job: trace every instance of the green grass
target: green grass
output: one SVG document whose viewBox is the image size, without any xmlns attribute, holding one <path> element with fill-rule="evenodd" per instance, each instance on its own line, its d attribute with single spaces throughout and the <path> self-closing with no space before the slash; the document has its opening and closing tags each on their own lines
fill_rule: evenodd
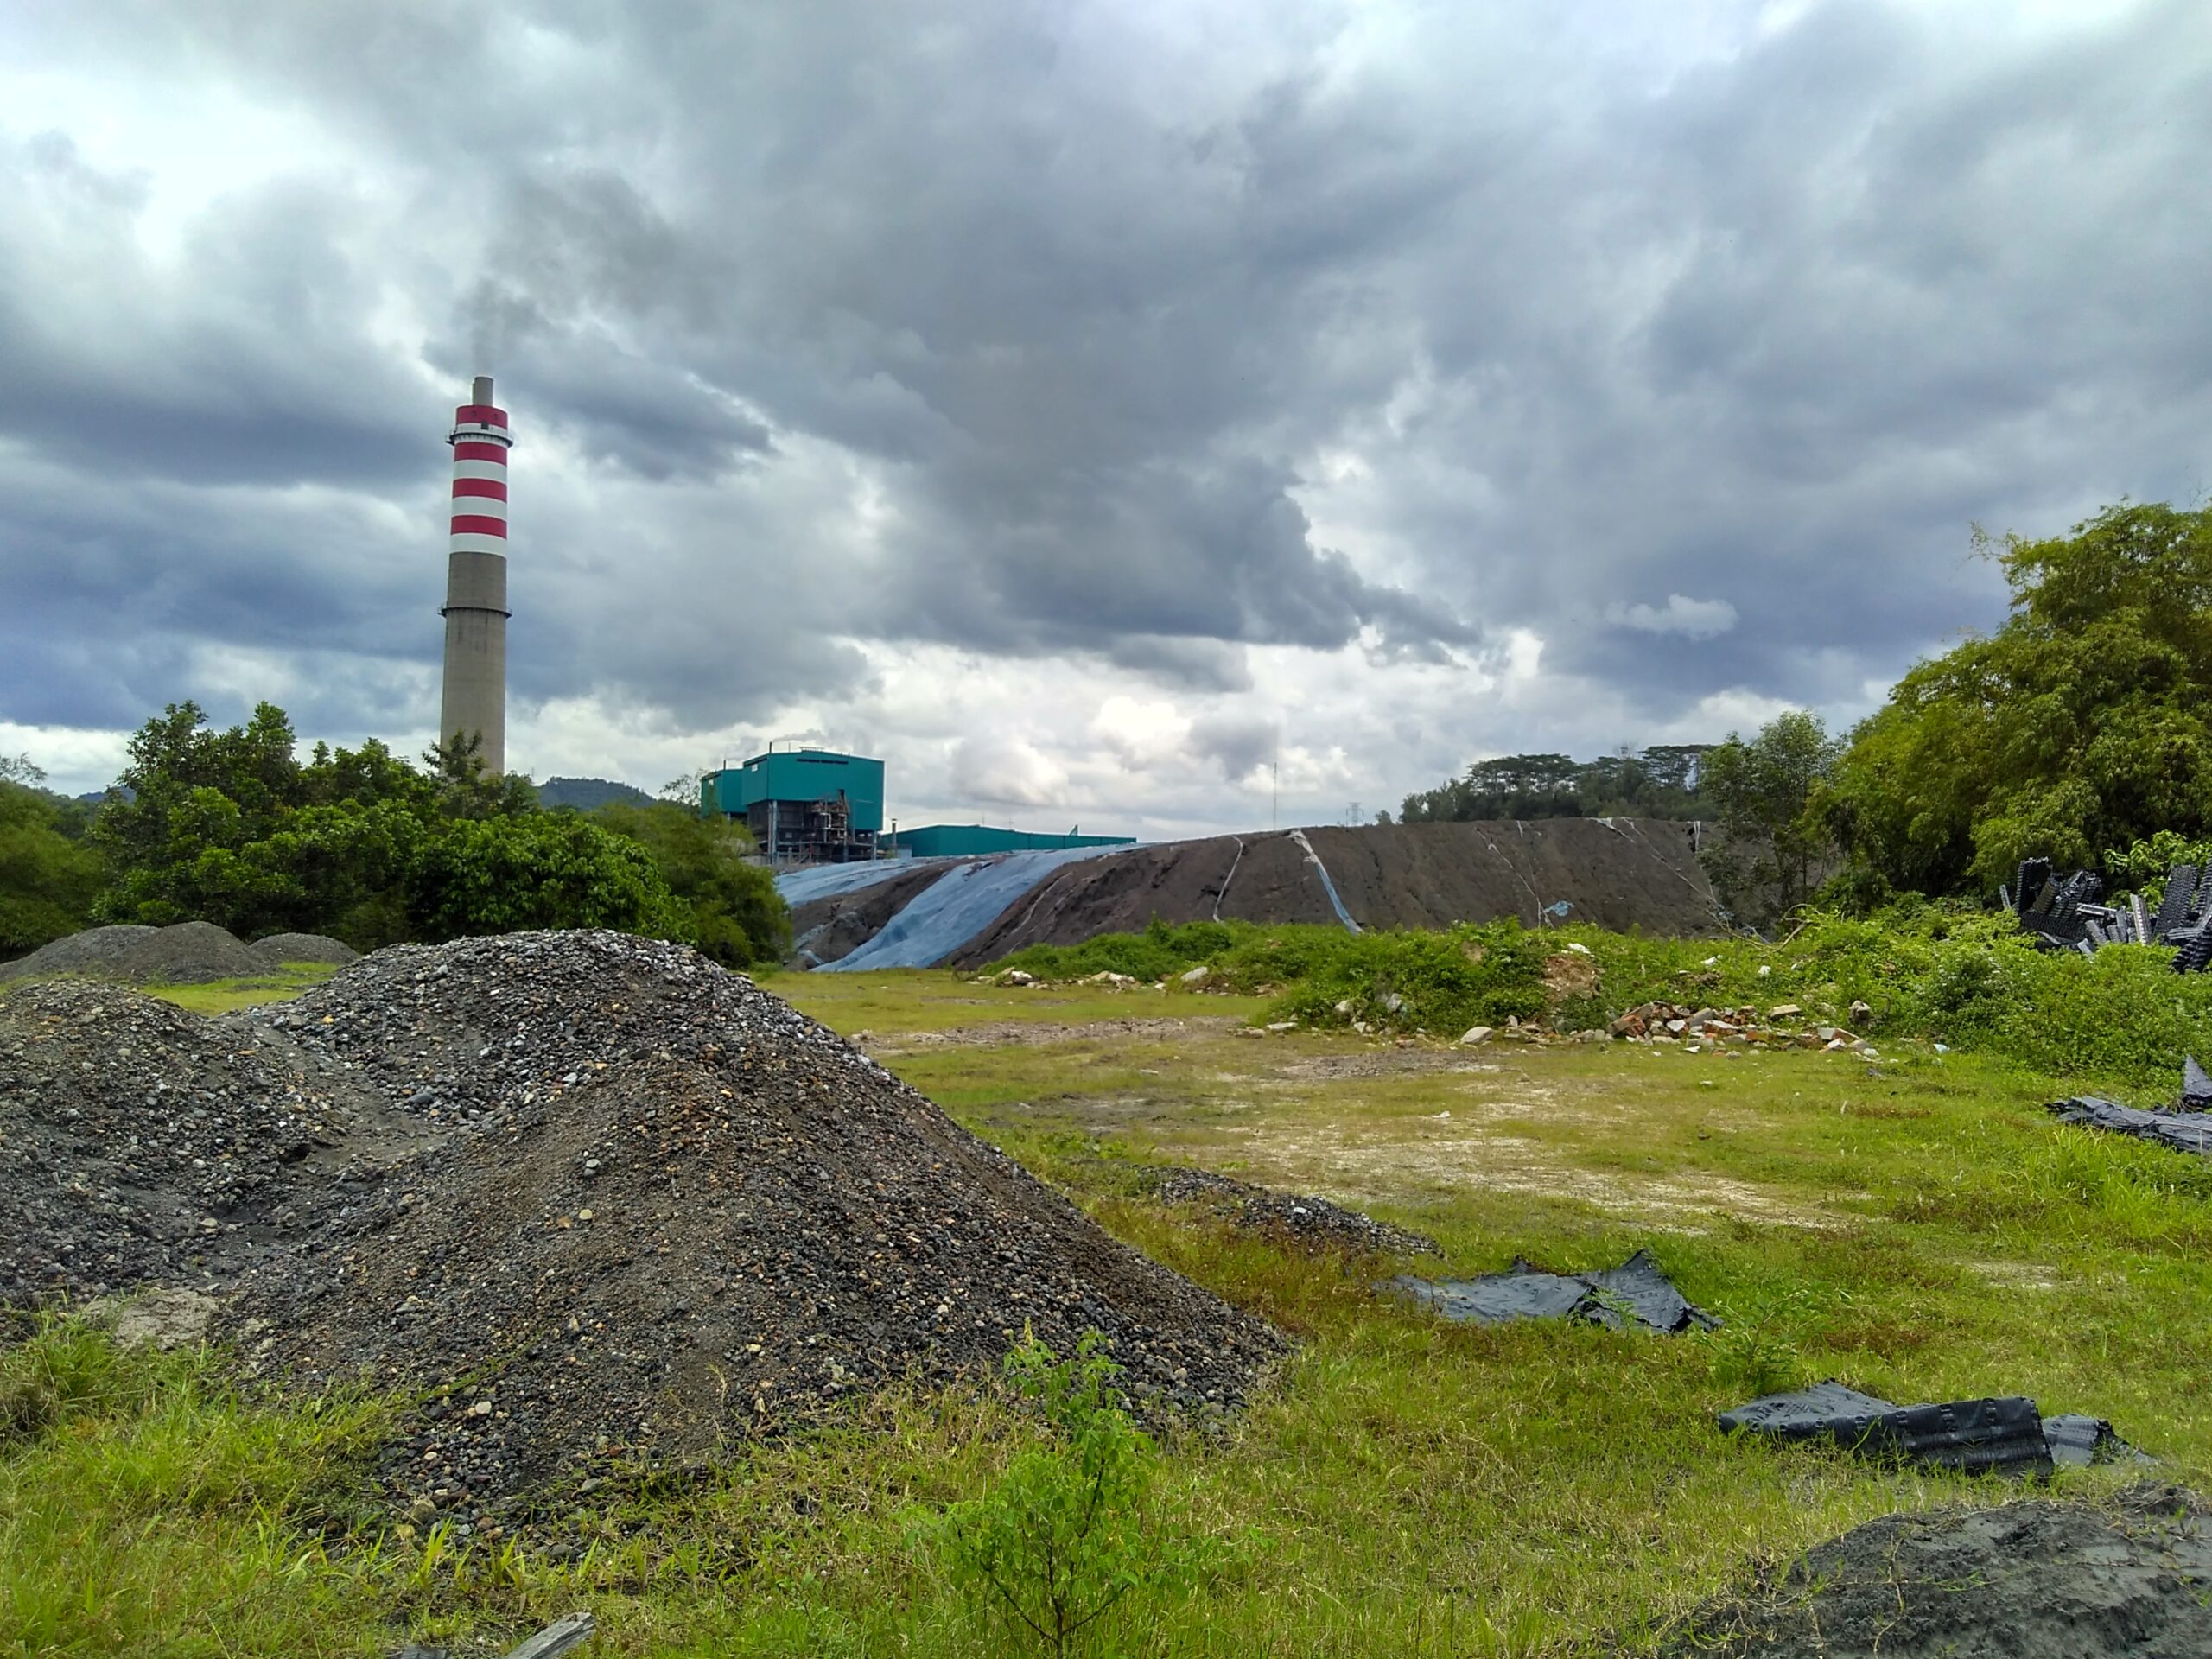
<svg viewBox="0 0 2212 1659">
<path fill-rule="evenodd" d="M 2212 1165 L 2049 1121 L 2050 1077 L 1992 1057 L 1899 1044 L 1880 1065 L 1801 1051 L 1734 1060 L 1629 1046 L 1409 1049 L 1310 1031 L 1261 1039 L 1213 1025 L 1113 1034 L 1097 1020 L 1243 1009 L 1230 999 L 1004 989 L 921 973 L 776 977 L 773 988 L 839 1027 L 955 1038 L 887 1052 L 887 1063 L 1068 1192 L 1117 1235 L 1295 1333 L 1302 1345 L 1263 1398 L 1215 1431 L 1171 1436 L 1161 1498 L 1169 1526 L 1223 1540 L 1231 1564 L 1193 1598 L 1144 1608 L 1130 1651 L 1154 1655 L 1557 1655 L 1646 1651 L 1672 1619 L 1770 1560 L 1878 1514 L 2009 1491 L 1720 1438 L 1710 1418 L 1764 1385 L 1830 1376 L 1908 1401 L 2012 1391 L 2108 1417 L 2188 1483 L 2212 1472 L 2212 1408 L 2196 1382 L 2212 1363 Z M 988 1388 L 885 1395 L 832 1428 L 759 1447 L 705 1484 L 571 1513 L 531 1548 L 453 1546 L 363 1512 L 360 1470 L 386 1418 L 368 1401 L 279 1412 L 227 1389 L 207 1356 L 116 1357 L 96 1334 L 58 1325 L 1 1355 L 0 1654 L 372 1655 L 411 1635 L 481 1652 L 576 1605 L 600 1615 L 599 1655 L 998 1654 L 1004 1639 L 946 1580 L 915 1519 L 985 1490 L 1020 1440 L 1007 1406 Z M 1560 1268 L 1598 1265 L 1649 1245 L 1692 1298 L 1730 1316 L 1713 1339 L 1658 1338 L 1551 1326 L 1451 1329 L 1375 1296 L 1366 1274 L 1301 1256 L 1138 1195 L 1132 1162 L 1182 1159 L 1344 1199 L 1437 1236 L 1448 1273 L 1493 1270 L 1517 1252 Z M 1066 1040 L 970 1044 L 956 1029 L 1058 1020 Z M 2058 1489 L 2094 1495 L 2121 1478 L 2088 1471 Z"/>
<path fill-rule="evenodd" d="M 226 1013 L 249 1006 L 290 1000 L 332 976 L 339 970 L 335 964 L 315 963 L 288 963 L 268 973 L 192 984 L 146 986 L 145 991 L 193 1012 L 208 1014 Z"/>
<path fill-rule="evenodd" d="M 1196 963 L 1209 965 L 1209 986 L 1270 996 L 1270 1016 L 1340 1027 L 1359 1021 L 1395 1030 L 1454 1035 L 1472 1026 L 1541 1019 L 1564 1030 L 1601 1026 L 1635 1006 L 1656 1000 L 1725 1007 L 1797 1005 L 1808 1019 L 1856 1026 L 1862 1035 L 1925 1038 L 2030 1065 L 2050 1077 L 2171 1100 L 2184 1052 L 2212 1057 L 2212 975 L 2175 975 L 2169 951 L 2157 947 L 2107 947 L 2091 957 L 2032 950 L 2009 917 L 1916 904 L 1864 921 L 1816 912 L 1784 940 L 1656 938 L 1577 925 L 1529 932 L 1511 920 L 1436 931 L 1373 931 L 1356 936 L 1326 926 L 1205 923 L 1099 938 L 1072 947 L 1033 946 L 996 964 L 1064 981 L 1122 963 L 1173 977 Z M 1545 960 L 1573 946 L 1586 951 L 1599 975 L 1597 991 L 1559 1000 L 1544 987 Z"/>
</svg>

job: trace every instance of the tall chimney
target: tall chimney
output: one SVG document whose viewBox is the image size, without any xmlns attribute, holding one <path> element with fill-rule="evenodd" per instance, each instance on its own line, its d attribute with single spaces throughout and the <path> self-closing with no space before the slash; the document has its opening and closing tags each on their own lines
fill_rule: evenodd
<svg viewBox="0 0 2212 1659">
<path fill-rule="evenodd" d="M 448 591 L 442 612 L 446 626 L 440 742 L 450 742 L 456 735 L 480 737 L 480 753 L 487 775 L 503 773 L 506 609 L 507 452 L 513 443 L 506 412 L 494 404 L 493 378 L 476 376 L 469 403 L 457 408 L 449 442 L 454 454 Z"/>
</svg>

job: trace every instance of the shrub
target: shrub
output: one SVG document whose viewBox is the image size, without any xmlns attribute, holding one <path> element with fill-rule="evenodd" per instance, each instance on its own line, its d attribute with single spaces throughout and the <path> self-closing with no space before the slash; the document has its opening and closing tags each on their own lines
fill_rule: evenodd
<svg viewBox="0 0 2212 1659">
<path fill-rule="evenodd" d="M 1204 1541 L 1171 1537 L 1153 1525 L 1148 1500 L 1159 1465 L 1157 1448 L 1121 1406 L 1113 1386 L 1118 1373 L 1096 1332 L 1085 1333 L 1074 1357 L 1062 1361 L 1031 1333 L 1006 1357 L 1006 1378 L 1039 1410 L 1041 1441 L 1020 1452 L 990 1492 L 949 1510 L 937 1529 L 937 1541 L 951 1578 L 1024 1639 L 1058 1656 L 1092 1649 L 1147 1599 L 1193 1585 L 1218 1553 Z"/>
</svg>

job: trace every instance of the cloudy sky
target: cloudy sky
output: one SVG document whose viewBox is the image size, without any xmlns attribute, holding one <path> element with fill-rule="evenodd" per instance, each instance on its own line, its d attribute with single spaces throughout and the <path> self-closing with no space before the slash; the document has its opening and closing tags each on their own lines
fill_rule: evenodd
<svg viewBox="0 0 2212 1659">
<path fill-rule="evenodd" d="M 25 0 L 0 9 L 0 748 L 28 754 L 72 790 L 112 777 L 126 733 L 164 702 L 192 696 L 226 723 L 268 696 L 311 736 L 424 745 L 436 723 L 448 424 L 472 372 L 493 372 L 514 420 L 509 760 L 518 770 L 661 781 L 789 736 L 885 756 L 897 815 L 1153 834 L 1266 824 L 1277 753 L 1283 822 L 1370 814 L 1489 753 L 1714 739 L 1794 705 L 1854 720 L 1912 660 L 2002 618 L 2002 584 L 1970 554 L 1969 525 L 2048 534 L 2118 498 L 2199 500 L 2212 468 L 2212 11 L 2199 0 L 2133 3 L 1239 0 L 789 4 Z"/>
</svg>

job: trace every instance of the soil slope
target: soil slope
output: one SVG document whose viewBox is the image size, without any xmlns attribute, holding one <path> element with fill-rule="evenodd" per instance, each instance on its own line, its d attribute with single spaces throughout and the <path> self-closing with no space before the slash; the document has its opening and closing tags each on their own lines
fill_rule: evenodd
<svg viewBox="0 0 2212 1659">
<path fill-rule="evenodd" d="M 1697 861 L 1689 824 L 1656 821 L 1564 819 L 1528 823 L 1471 823 L 1312 829 L 1303 832 L 1350 915 L 1363 927 L 1431 927 L 1514 916 L 1534 926 L 1540 909 L 1562 899 L 1573 906 L 1570 918 L 1615 929 L 1692 936 L 1720 931 L 1714 898 Z M 1332 925 L 1338 919 L 1319 869 L 1289 831 L 1141 847 L 1057 869 L 951 958 L 957 966 L 980 965 L 1033 944 L 1071 944 L 1103 933 L 1141 930 L 1154 915 L 1172 924 L 1213 918 Z"/>
</svg>

